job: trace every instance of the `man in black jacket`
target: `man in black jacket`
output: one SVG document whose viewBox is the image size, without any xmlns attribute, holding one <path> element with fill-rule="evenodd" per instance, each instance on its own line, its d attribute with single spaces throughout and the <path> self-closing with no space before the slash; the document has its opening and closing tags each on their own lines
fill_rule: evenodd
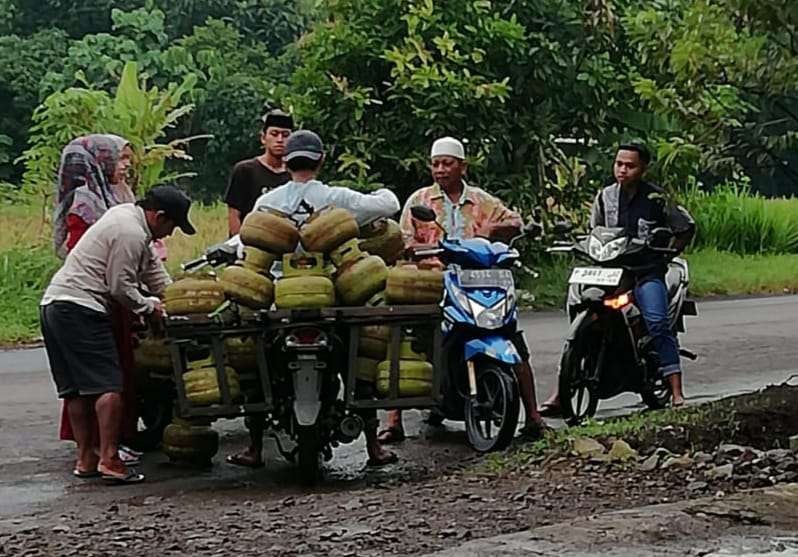
<svg viewBox="0 0 798 557">
<path fill-rule="evenodd" d="M 630 237 L 646 239 L 655 228 L 668 227 L 674 234 L 673 248 L 680 251 L 688 244 L 694 233 L 695 227 L 693 219 L 683 208 L 669 203 L 662 188 L 643 180 L 652 156 L 646 146 L 638 143 L 631 143 L 619 146 L 614 163 L 614 183 L 606 187 L 596 196 L 591 210 L 590 223 L 591 229 L 597 226 L 624 228 Z M 663 261 L 638 276 L 634 296 L 659 356 L 662 374 L 670 386 L 673 406 L 683 406 L 682 375 L 677 337 L 670 329 L 668 319 L 668 295 L 665 279 L 667 264 Z M 540 410 L 543 416 L 555 416 L 559 410 L 559 398 L 556 392 L 543 405 Z"/>
</svg>

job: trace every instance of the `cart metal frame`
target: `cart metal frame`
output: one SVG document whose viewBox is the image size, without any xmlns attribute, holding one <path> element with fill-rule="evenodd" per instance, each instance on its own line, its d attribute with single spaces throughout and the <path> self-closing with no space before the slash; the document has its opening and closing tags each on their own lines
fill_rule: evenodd
<svg viewBox="0 0 798 557">
<path fill-rule="evenodd" d="M 439 305 L 409 305 L 404 306 L 356 307 L 335 307 L 319 309 L 272 310 L 253 311 L 233 306 L 218 314 L 204 315 L 172 316 L 165 319 L 165 328 L 170 347 L 177 397 L 177 414 L 185 418 L 229 418 L 269 412 L 274 406 L 267 353 L 274 333 L 282 329 L 301 326 L 348 327 L 349 339 L 344 401 L 347 409 L 376 409 L 429 408 L 438 405 L 441 399 L 442 359 L 442 311 Z M 361 327 L 370 325 L 389 326 L 389 391 L 387 397 L 378 399 L 360 399 L 356 397 L 357 353 Z M 422 326 L 433 329 L 432 355 L 433 375 L 432 389 L 429 396 L 399 397 L 399 349 L 403 328 Z M 260 386 L 264 396 L 263 402 L 236 402 L 232 398 L 225 370 L 225 338 L 251 336 L 256 339 L 257 365 Z M 208 406 L 194 405 L 187 399 L 182 376 L 187 369 L 187 350 L 195 344 L 209 345 L 214 360 L 221 399 L 220 403 Z"/>
</svg>

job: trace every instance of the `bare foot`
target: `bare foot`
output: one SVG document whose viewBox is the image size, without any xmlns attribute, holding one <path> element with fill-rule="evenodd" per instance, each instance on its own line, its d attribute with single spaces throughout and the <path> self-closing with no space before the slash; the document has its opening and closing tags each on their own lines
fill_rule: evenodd
<svg viewBox="0 0 798 557">
<path fill-rule="evenodd" d="M 260 468 L 264 466 L 264 463 L 261 456 L 260 451 L 255 451 L 251 448 L 250 448 L 240 453 L 229 455 L 226 459 L 227 463 L 239 466 L 251 468 Z"/>
</svg>

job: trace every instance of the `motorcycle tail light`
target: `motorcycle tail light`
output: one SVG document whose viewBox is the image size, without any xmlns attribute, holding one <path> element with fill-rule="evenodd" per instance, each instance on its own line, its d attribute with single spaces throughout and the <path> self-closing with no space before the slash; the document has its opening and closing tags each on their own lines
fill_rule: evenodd
<svg viewBox="0 0 798 557">
<path fill-rule="evenodd" d="M 604 306 L 615 310 L 619 310 L 627 306 L 632 303 L 632 295 L 628 292 L 620 295 L 616 297 L 608 298 L 603 301 Z"/>
<path fill-rule="evenodd" d="M 325 346 L 327 343 L 327 338 L 323 331 L 315 328 L 307 327 L 292 330 L 287 338 L 287 345 L 292 346 Z"/>
</svg>

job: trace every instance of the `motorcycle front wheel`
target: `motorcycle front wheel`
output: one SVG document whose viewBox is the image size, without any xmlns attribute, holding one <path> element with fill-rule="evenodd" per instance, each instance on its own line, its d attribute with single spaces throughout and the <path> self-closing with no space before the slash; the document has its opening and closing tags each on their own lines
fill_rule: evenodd
<svg viewBox="0 0 798 557">
<path fill-rule="evenodd" d="M 569 426 L 574 426 L 595 415 L 598 405 L 599 399 L 588 379 L 595 369 L 595 354 L 592 358 L 587 343 L 577 338 L 567 344 L 563 352 L 558 380 L 560 401 L 563 418 Z"/>
<path fill-rule="evenodd" d="M 469 444 L 478 452 L 487 452 L 505 449 L 512 441 L 518 424 L 520 408 L 519 393 L 517 382 L 513 371 L 491 363 L 477 364 L 476 374 L 477 390 L 477 397 L 468 397 L 465 402 L 465 426 Z"/>
</svg>

